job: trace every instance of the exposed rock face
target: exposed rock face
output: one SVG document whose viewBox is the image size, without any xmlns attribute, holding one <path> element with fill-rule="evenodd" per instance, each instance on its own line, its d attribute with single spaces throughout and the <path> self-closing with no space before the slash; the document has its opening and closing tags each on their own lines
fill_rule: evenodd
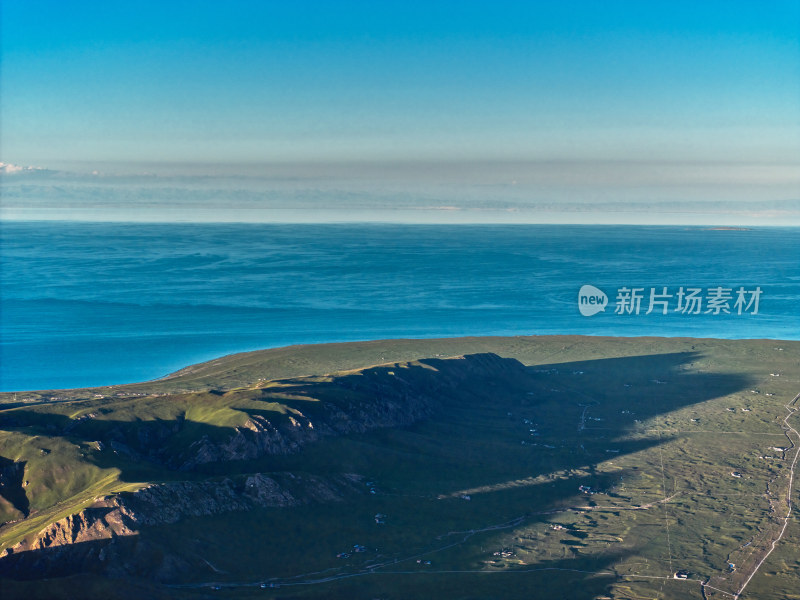
<svg viewBox="0 0 800 600">
<path fill-rule="evenodd" d="M 311 394 L 322 395 L 322 405 L 312 418 L 297 409 L 285 420 L 275 421 L 263 415 L 253 414 L 242 427 L 237 428 L 227 441 L 216 442 L 205 436 L 193 443 L 188 452 L 170 461 L 170 466 L 183 470 L 191 470 L 202 464 L 234 460 L 251 460 L 267 455 L 280 455 L 298 452 L 302 446 L 327 436 L 366 432 L 373 429 L 408 425 L 431 415 L 438 406 L 437 390 L 442 384 L 432 385 L 433 376 L 426 373 L 422 381 L 406 382 L 402 378 L 375 371 L 369 374 L 343 377 L 322 386 L 309 385 L 307 391 Z M 326 396 L 342 395 L 341 391 L 359 399 L 327 403 Z"/>
<path fill-rule="evenodd" d="M 190 558 L 174 556 L 152 545 L 139 534 L 147 527 L 173 524 L 181 520 L 268 507 L 290 507 L 304 504 L 337 501 L 365 491 L 356 475 L 319 476 L 295 473 L 252 473 L 214 479 L 196 480 L 204 465 L 296 453 L 304 446 L 326 437 L 366 432 L 374 429 L 407 426 L 458 403 L 472 392 L 476 380 L 501 382 L 525 374 L 525 367 L 517 361 L 483 353 L 458 359 L 430 359 L 417 364 L 375 367 L 325 380 L 297 379 L 279 383 L 300 401 L 287 400 L 266 389 L 263 393 L 265 404 L 281 401 L 287 412 L 242 408 L 249 416 L 243 425 L 235 428 L 217 427 L 184 419 L 101 422 L 92 414 L 69 421 L 61 428 L 61 432 L 91 440 L 98 453 L 112 451 L 126 457 L 156 463 L 173 471 L 194 471 L 191 480 L 150 485 L 135 492 L 104 497 L 79 512 L 47 525 L 37 534 L 0 554 L 0 575 L 37 578 L 91 571 L 117 576 L 138 575 L 173 581 L 181 572 L 199 568 Z M 0 472 L 0 488 L 20 489 L 24 467 L 7 461 Z"/>
<path fill-rule="evenodd" d="M 220 481 L 182 482 L 152 485 L 137 491 L 102 498 L 86 509 L 48 525 L 30 541 L 21 542 L 0 555 L 0 574 L 23 578 L 61 575 L 76 571 L 106 572 L 112 567 L 117 575 L 136 575 L 146 571 L 152 574 L 152 564 L 146 568 L 138 559 L 128 555 L 123 561 L 104 561 L 117 543 L 129 538 L 132 543 L 143 527 L 175 523 L 186 518 L 210 516 L 230 512 L 251 510 L 255 508 L 295 506 L 315 502 L 340 501 L 347 495 L 364 489 L 356 487 L 357 476 L 339 476 L 325 479 L 312 475 L 283 473 L 276 476 L 257 473 L 233 479 L 227 478 Z M 190 565 L 175 557 L 164 557 L 170 564 L 156 568 L 162 578 L 171 578 Z"/>
<path fill-rule="evenodd" d="M 406 426 L 428 417 L 441 408 L 444 401 L 456 398 L 469 380 L 506 377 L 511 374 L 522 374 L 526 368 L 515 359 L 504 359 L 492 354 L 479 354 L 457 359 L 427 360 L 425 366 L 411 365 L 404 368 L 377 367 L 364 370 L 355 374 L 340 376 L 324 383 L 290 380 L 292 392 L 318 399 L 312 416 L 304 414 L 305 408 L 293 408 L 288 417 L 252 412 L 246 422 L 223 439 L 211 432 L 196 431 L 194 440 L 186 448 L 166 450 L 166 443 L 173 437 L 196 425 L 182 419 L 175 421 L 155 421 L 136 423 L 134 431 L 121 425 L 109 433 L 106 442 L 115 450 L 141 459 L 155 461 L 177 470 L 190 471 L 207 464 L 239 460 L 251 460 L 270 455 L 283 455 L 298 452 L 304 445 L 328 436 L 361 433 L 380 428 Z M 269 392 L 265 392 L 265 401 L 270 399 Z"/>
</svg>

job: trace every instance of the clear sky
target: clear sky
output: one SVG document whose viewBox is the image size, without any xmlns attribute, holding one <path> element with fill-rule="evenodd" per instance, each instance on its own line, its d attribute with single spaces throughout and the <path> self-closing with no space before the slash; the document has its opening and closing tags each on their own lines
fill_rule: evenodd
<svg viewBox="0 0 800 600">
<path fill-rule="evenodd" d="M 792 173 L 800 161 L 800 1 L 635 0 L 623 1 L 367 1 L 171 0 L 126 2 L 75 0 L 2 0 L 2 161 L 53 168 L 148 164 L 154 172 L 176 165 L 218 163 L 234 173 L 248 165 L 425 161 L 481 164 L 534 161 L 600 161 L 709 164 L 735 175 L 742 164 L 762 169 L 752 185 L 778 186 L 759 200 L 798 198 Z"/>
</svg>

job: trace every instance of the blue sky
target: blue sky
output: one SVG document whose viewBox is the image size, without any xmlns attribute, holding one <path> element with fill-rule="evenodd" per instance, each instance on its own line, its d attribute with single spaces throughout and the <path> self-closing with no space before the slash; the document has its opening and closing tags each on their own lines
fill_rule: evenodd
<svg viewBox="0 0 800 600">
<path fill-rule="evenodd" d="M 800 3 L 715 1 L 493 2 L 264 1 L 118 2 L 3 0 L 2 17 L 2 160 L 9 163 L 105 172 L 180 172 L 189 166 L 213 164 L 230 174 L 263 164 L 412 163 L 462 162 L 491 173 L 497 163 L 615 161 L 619 163 L 714 165 L 722 182 L 742 165 L 763 170 L 748 185 L 761 186 L 760 200 L 797 198 L 797 179 L 790 176 L 800 160 Z M 709 195 L 722 200 L 723 193 L 709 184 Z"/>
</svg>

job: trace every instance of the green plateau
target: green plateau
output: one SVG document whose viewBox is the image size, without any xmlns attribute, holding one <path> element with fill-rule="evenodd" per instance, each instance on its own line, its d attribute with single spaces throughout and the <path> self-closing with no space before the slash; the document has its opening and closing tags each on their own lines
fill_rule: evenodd
<svg viewBox="0 0 800 600">
<path fill-rule="evenodd" d="M 231 355 L 192 366 L 155 381 L 105 387 L 0 394 L 0 597 L 5 598 L 424 598 L 725 599 L 800 598 L 800 529 L 796 513 L 800 374 L 800 341 L 570 336 L 521 336 L 379 341 L 297 346 Z"/>
</svg>

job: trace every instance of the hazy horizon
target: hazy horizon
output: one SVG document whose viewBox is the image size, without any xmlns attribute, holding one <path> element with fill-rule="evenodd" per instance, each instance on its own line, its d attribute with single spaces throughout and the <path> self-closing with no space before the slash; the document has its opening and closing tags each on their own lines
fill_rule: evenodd
<svg viewBox="0 0 800 600">
<path fill-rule="evenodd" d="M 405 222 L 658 223 L 741 225 L 800 225 L 800 39 L 800 5 L 775 1 L 767 10 L 749 2 L 641 3 L 434 2 L 423 7 L 396 2 L 227 2 L 138 2 L 135 6 L 90 1 L 10 0 L 3 3 L 1 47 L 3 196 L 0 219 L 27 219 L 306 222 L 356 220 Z"/>
<path fill-rule="evenodd" d="M 793 165 L 708 164 L 613 161 L 549 161 L 442 162 L 294 163 L 264 165 L 184 164 L 144 164 L 96 163 L 65 165 L 77 171 L 39 170 L 19 171 L 2 176 L 3 195 L 0 220 L 132 221 L 137 222 L 289 222 L 306 223 L 329 222 L 467 223 L 719 225 L 723 226 L 800 225 L 800 194 L 795 194 L 800 176 Z"/>
</svg>

